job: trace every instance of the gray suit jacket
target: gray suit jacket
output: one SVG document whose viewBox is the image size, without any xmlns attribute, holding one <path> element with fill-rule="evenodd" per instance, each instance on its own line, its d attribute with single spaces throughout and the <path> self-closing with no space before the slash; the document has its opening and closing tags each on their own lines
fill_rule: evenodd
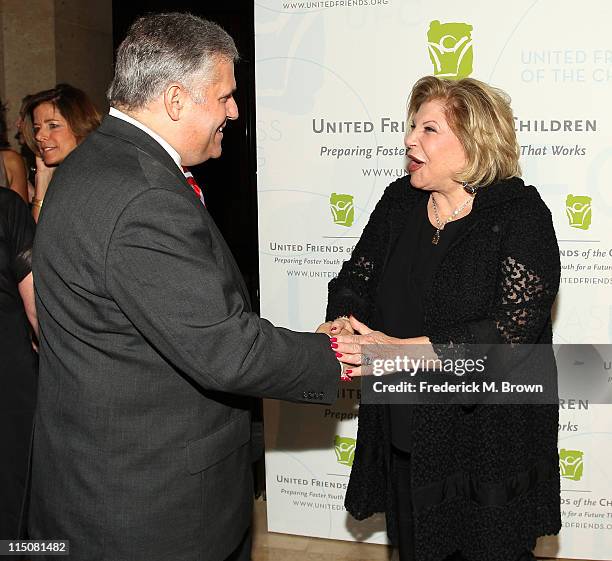
<svg viewBox="0 0 612 561">
<path fill-rule="evenodd" d="M 275 327 L 252 312 L 238 267 L 212 219 L 188 186 L 180 170 L 159 144 L 135 126 L 108 116 L 98 131 L 90 135 L 58 168 L 46 199 L 35 242 L 33 267 L 41 334 L 39 398 L 34 444 L 30 529 L 33 537 L 71 539 L 72 559 L 80 561 L 214 561 L 223 559 L 236 547 L 250 521 L 252 503 L 250 410 L 251 396 L 329 403 L 335 398 L 339 367 L 325 335 L 297 333 Z"/>
</svg>

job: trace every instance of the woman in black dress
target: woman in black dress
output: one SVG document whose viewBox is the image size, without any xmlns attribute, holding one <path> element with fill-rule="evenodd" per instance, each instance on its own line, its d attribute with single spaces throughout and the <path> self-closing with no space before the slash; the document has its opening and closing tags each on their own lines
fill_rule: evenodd
<svg viewBox="0 0 612 561">
<path fill-rule="evenodd" d="M 409 129 L 405 138 L 410 176 L 391 183 L 377 205 L 351 257 L 329 286 L 328 321 L 333 344 L 345 365 L 345 374 L 361 374 L 362 345 L 383 344 L 417 345 L 431 355 L 442 346 L 469 344 L 551 344 L 551 309 L 558 290 L 560 272 L 559 253 L 550 213 L 534 187 L 524 185 L 520 178 L 519 151 L 511 109 L 506 94 L 472 78 L 454 82 L 428 77 L 419 80 L 412 91 L 409 107 Z M 514 561 L 531 559 L 537 537 L 558 532 L 561 526 L 557 439 L 558 405 L 371 405 L 361 404 L 356 452 L 345 505 L 354 517 L 361 520 L 376 512 L 386 512 L 389 537 L 398 544 L 401 561 L 439 561 L 450 559 L 477 561 Z"/>
<path fill-rule="evenodd" d="M 0 189 L 0 450 L 0 540 L 24 538 L 26 505 L 25 490 L 27 482 L 33 420 L 36 398 L 37 375 L 36 354 L 33 349 L 30 328 L 36 332 L 37 327 L 31 266 L 31 256 L 34 233 L 34 223 L 27 205 L 15 192 L 8 189 Z"/>
</svg>

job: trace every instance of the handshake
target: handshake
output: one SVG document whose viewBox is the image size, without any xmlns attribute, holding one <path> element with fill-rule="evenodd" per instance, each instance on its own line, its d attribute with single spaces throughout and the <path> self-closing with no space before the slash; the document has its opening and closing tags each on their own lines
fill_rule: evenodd
<svg viewBox="0 0 612 561">
<path fill-rule="evenodd" d="M 351 319 L 346 316 L 341 316 L 332 321 L 325 322 L 317 328 L 316 333 L 326 333 L 330 338 L 330 343 L 331 349 L 335 354 L 341 366 L 341 380 L 346 382 L 352 380 L 353 375 L 358 377 L 359 373 L 355 372 L 356 368 L 354 362 L 348 362 L 352 359 L 348 355 L 345 357 L 344 353 L 340 352 L 340 347 L 343 343 L 338 341 L 338 336 L 351 336 L 355 334 L 356 327 L 351 324 Z M 351 318 L 356 322 L 355 318 Z"/>
<path fill-rule="evenodd" d="M 362 345 L 383 344 L 397 344 L 400 340 L 372 330 L 352 316 L 348 317 L 343 316 L 331 321 L 326 322 L 317 327 L 316 333 L 326 333 L 330 338 L 330 346 L 341 365 L 341 381 L 349 381 L 354 377 L 362 375 L 361 368 L 363 356 Z"/>
</svg>

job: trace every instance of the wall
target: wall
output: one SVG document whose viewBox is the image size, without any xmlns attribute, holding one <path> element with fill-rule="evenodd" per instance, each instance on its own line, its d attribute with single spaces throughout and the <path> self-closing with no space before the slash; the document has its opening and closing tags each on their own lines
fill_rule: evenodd
<svg viewBox="0 0 612 561">
<path fill-rule="evenodd" d="M 82 89 L 91 96 L 100 111 L 106 111 L 105 90 L 112 76 L 113 55 L 112 36 L 112 0 L 15 0 L 0 0 L 0 45 L 1 49 L 0 96 L 8 105 L 7 119 L 10 126 L 16 120 L 22 97 L 28 94 L 52 87 L 59 82 L 68 82 Z"/>
</svg>

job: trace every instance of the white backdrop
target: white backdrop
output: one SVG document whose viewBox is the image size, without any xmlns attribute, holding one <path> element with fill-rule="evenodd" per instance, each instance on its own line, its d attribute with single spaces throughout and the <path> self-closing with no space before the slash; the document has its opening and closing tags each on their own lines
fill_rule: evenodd
<svg viewBox="0 0 612 561">
<path fill-rule="evenodd" d="M 502 88 L 511 95 L 520 143 L 525 181 L 537 186 L 554 215 L 563 268 L 561 292 L 555 310 L 555 341 L 559 343 L 608 343 L 612 341 L 612 133 L 612 42 L 609 31 L 612 7 L 607 0 L 590 0 L 579 5 L 568 0 L 517 0 L 513 3 L 399 0 L 331 0 L 309 1 L 259 0 L 255 3 L 261 314 L 277 324 L 299 330 L 312 330 L 323 320 L 328 283 L 345 261 L 387 184 L 405 173 L 401 154 L 406 101 L 413 83 L 424 74 L 472 76 Z M 333 407 L 266 403 L 268 520 L 270 531 L 382 543 L 386 540 L 381 517 L 357 524 L 342 507 L 349 475 L 357 423 L 357 385 L 344 385 Z M 540 540 L 539 554 L 582 559 L 612 559 L 612 409 L 583 402 L 562 404 L 559 443 L 563 475 L 563 530 L 559 538 Z"/>
</svg>

